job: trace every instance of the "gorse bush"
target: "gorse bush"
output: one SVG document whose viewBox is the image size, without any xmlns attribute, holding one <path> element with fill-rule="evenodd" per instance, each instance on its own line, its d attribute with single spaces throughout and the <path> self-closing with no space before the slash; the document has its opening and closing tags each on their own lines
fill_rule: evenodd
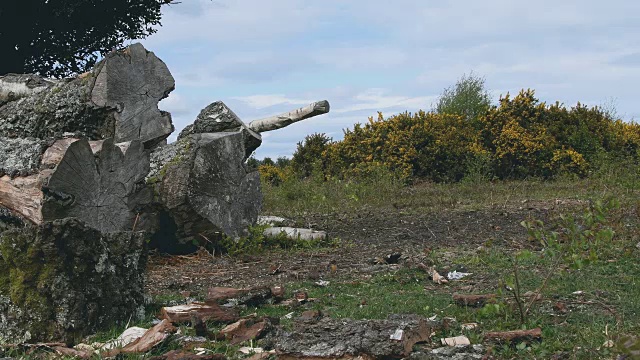
<svg viewBox="0 0 640 360">
<path fill-rule="evenodd" d="M 598 171 L 597 167 L 604 164 L 603 159 L 636 165 L 640 154 L 640 125 L 614 119 L 612 110 L 578 104 L 570 109 L 557 102 L 549 105 L 537 99 L 533 90 L 523 90 L 513 98 L 508 94 L 500 98 L 497 106 L 489 106 L 483 79 L 470 76 L 460 80 L 456 86 L 445 91 L 432 112 L 402 113 L 386 118 L 379 112 L 376 120 L 371 116 L 366 124 L 357 124 L 351 129 L 344 130 L 344 140 L 333 141 L 324 134 L 312 134 L 299 143 L 291 162 L 291 173 L 300 178 L 308 177 L 315 172 L 325 179 L 345 179 L 364 178 L 382 169 L 402 179 L 423 179 L 438 182 L 454 182 L 466 179 L 523 179 L 532 177 L 546 179 L 562 176 L 584 177 Z M 286 176 L 271 167 L 262 166 L 261 173 L 272 184 L 281 183 Z"/>
</svg>

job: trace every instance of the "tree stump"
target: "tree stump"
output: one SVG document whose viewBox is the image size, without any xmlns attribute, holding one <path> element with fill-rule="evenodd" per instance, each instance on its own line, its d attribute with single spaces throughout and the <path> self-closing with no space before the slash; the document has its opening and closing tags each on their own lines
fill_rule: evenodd
<svg viewBox="0 0 640 360">
<path fill-rule="evenodd" d="M 50 147 L 45 142 L 37 140 L 0 139 L 0 163 L 0 167 L 5 173 L 0 179 L 0 205 L 10 210 L 14 215 L 34 224 L 71 217 L 78 218 L 88 225 L 105 233 L 132 230 L 138 214 L 151 201 L 151 191 L 145 188 L 144 180 L 149 168 L 148 152 L 144 150 L 140 141 L 116 144 L 110 139 L 102 141 L 91 141 L 68 138 L 55 141 Z M 22 149 L 10 153 L 6 149 Z M 21 146 L 16 146 L 15 142 L 20 142 Z"/>
</svg>

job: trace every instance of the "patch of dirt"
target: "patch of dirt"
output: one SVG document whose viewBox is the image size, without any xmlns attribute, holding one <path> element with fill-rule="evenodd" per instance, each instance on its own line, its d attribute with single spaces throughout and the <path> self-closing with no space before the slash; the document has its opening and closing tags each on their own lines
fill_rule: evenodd
<svg viewBox="0 0 640 360">
<path fill-rule="evenodd" d="M 157 254 L 151 256 L 148 267 L 147 291 L 153 295 L 189 291 L 191 296 L 204 295 L 207 289 L 214 286 L 247 287 L 281 284 L 304 280 L 359 278 L 368 276 L 386 267 L 375 264 L 375 258 L 401 252 L 403 259 L 425 256 L 425 248 L 462 245 L 467 249 L 473 249 L 489 242 L 496 245 L 505 245 L 515 249 L 529 246 L 526 231 L 520 224 L 522 220 L 532 218 L 547 220 L 551 215 L 553 204 L 537 203 L 515 208 L 488 209 L 481 211 L 451 211 L 427 214 L 413 214 L 394 209 L 371 209 L 353 213 L 323 214 L 310 214 L 295 220 L 299 225 L 327 231 L 332 238 L 338 238 L 342 241 L 338 247 L 293 251 L 272 251 L 258 255 L 233 257 L 225 256 L 213 257 L 204 251 L 189 256 L 164 256 Z"/>
</svg>

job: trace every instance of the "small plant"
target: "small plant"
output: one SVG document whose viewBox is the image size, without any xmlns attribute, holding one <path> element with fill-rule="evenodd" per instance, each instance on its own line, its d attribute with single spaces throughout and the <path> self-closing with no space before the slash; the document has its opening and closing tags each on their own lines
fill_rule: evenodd
<svg viewBox="0 0 640 360">
<path fill-rule="evenodd" d="M 619 203 L 615 198 L 604 202 L 599 200 L 594 202 L 581 216 L 576 216 L 569 214 L 561 215 L 555 231 L 545 229 L 545 224 L 540 220 L 522 221 L 521 225 L 526 228 L 531 239 L 540 243 L 546 253 L 552 257 L 561 256 L 574 268 L 580 269 L 587 264 L 598 260 L 601 252 L 613 240 L 615 233 L 608 220 L 609 213 L 619 207 Z"/>
</svg>

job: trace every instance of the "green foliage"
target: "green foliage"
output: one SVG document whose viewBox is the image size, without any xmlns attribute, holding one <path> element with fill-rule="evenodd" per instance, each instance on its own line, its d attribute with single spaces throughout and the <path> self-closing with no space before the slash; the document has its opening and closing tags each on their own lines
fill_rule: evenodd
<svg viewBox="0 0 640 360">
<path fill-rule="evenodd" d="M 298 142 L 296 151 L 295 151 L 291 160 L 291 165 L 294 173 L 301 177 L 307 177 L 311 175 L 315 167 L 322 161 L 324 152 L 325 152 L 332 141 L 333 140 L 323 133 L 315 133 L 305 137 L 304 142 Z"/>
<path fill-rule="evenodd" d="M 155 26 L 160 24 L 161 6 L 174 0 L 141 0 L 137 1 L 123 0 L 98 1 L 92 0 L 21 0 L 19 1 L 3 1 L 0 6 L 0 51 L 3 55 L 0 61 L 0 75 L 8 73 L 38 73 L 45 76 L 62 77 L 84 72 L 91 68 L 99 58 L 114 49 L 120 47 L 127 40 L 144 38 L 156 32 Z"/>
<path fill-rule="evenodd" d="M 621 205 L 615 198 L 607 201 L 596 201 L 579 216 L 568 214 L 560 215 L 560 219 L 555 227 L 555 230 L 549 230 L 545 228 L 545 224 L 540 220 L 524 221 L 520 224 L 527 229 L 530 239 L 539 243 L 551 258 L 561 257 L 573 268 L 579 269 L 598 260 L 602 253 L 605 253 L 613 241 L 615 233 L 611 225 L 611 213 Z"/>
<path fill-rule="evenodd" d="M 468 75 L 464 75 L 458 80 L 454 86 L 445 89 L 437 101 L 434 111 L 439 114 L 452 114 L 461 116 L 466 120 L 471 121 L 475 123 L 479 118 L 487 112 L 491 105 L 491 97 L 485 86 L 485 79 L 472 73 Z"/>
</svg>

